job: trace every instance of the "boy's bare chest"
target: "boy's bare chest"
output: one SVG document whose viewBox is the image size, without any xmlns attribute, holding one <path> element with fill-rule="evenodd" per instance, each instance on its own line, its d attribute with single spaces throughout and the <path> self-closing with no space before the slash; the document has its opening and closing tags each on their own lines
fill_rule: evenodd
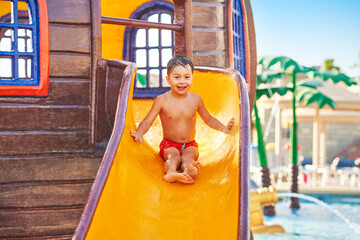
<svg viewBox="0 0 360 240">
<path fill-rule="evenodd" d="M 190 104 L 185 104 L 181 105 L 179 104 L 175 105 L 171 104 L 172 105 L 168 105 L 164 106 L 163 110 L 161 114 L 164 117 L 168 119 L 174 119 L 172 120 L 179 119 L 190 119 L 195 117 L 196 115 L 196 106 L 194 106 Z"/>
</svg>

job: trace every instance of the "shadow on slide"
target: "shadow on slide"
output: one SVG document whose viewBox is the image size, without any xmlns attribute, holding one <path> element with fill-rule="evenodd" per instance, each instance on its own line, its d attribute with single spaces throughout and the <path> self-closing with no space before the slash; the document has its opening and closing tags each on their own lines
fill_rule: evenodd
<svg viewBox="0 0 360 240">
<path fill-rule="evenodd" d="M 235 117 L 235 124 L 231 133 L 227 135 L 209 128 L 197 116 L 197 141 L 199 145 L 201 172 L 194 185 L 184 185 L 177 183 L 167 183 L 163 181 L 163 161 L 158 153 L 159 146 L 162 136 L 160 120 L 156 119 L 149 132 L 145 135 L 143 144 L 136 143 L 130 135 L 130 129 L 136 129 L 136 125 L 140 122 L 150 109 L 152 100 L 134 100 L 132 95 L 136 66 L 128 62 L 121 85 L 113 131 L 102 162 L 95 180 L 79 224 L 72 239 L 114 239 L 185 240 L 189 239 L 200 240 L 205 239 L 224 240 L 249 238 L 249 164 L 250 116 L 247 86 L 245 81 L 236 70 L 199 67 L 194 71 L 194 82 L 190 91 L 201 95 L 209 112 L 224 123 Z"/>
</svg>

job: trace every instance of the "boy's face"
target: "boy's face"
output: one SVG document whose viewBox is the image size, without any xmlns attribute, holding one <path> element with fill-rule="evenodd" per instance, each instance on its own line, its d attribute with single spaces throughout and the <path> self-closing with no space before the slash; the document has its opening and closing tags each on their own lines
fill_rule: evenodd
<svg viewBox="0 0 360 240">
<path fill-rule="evenodd" d="M 181 95 L 186 94 L 189 90 L 193 82 L 193 76 L 190 65 L 186 65 L 185 67 L 178 65 L 172 70 L 168 76 L 166 76 L 167 81 L 171 88 L 171 91 L 177 94 Z"/>
</svg>

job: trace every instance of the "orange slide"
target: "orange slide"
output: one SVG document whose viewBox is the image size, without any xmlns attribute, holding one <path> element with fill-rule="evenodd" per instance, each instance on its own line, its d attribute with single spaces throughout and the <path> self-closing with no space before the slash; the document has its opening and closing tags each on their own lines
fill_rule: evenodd
<svg viewBox="0 0 360 240">
<path fill-rule="evenodd" d="M 130 129 L 136 129 L 136 125 L 141 121 L 150 109 L 152 100 L 133 100 L 132 96 L 135 71 L 135 64 L 130 64 L 127 68 L 121 86 L 113 132 L 79 224 L 72 239 L 109 239 L 170 240 L 212 240 L 249 239 L 249 168 L 248 163 L 250 128 L 250 114 L 247 87 L 246 83 L 237 71 L 211 68 L 197 68 L 194 72 L 194 82 L 190 91 L 200 95 L 210 113 L 224 123 L 235 117 L 235 125 L 229 135 L 210 129 L 198 116 L 196 139 L 199 145 L 201 172 L 194 185 L 185 185 L 177 183 L 167 183 L 163 181 L 163 161 L 159 155 L 159 144 L 162 138 L 160 120 L 156 119 L 149 132 L 145 135 L 143 144 L 136 143 L 130 135 Z"/>
</svg>

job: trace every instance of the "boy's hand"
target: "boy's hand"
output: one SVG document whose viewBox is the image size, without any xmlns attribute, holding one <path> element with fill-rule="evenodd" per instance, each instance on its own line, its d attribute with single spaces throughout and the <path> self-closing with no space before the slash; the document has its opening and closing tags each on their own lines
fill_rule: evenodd
<svg viewBox="0 0 360 240">
<path fill-rule="evenodd" d="M 224 128 L 223 132 L 227 134 L 230 133 L 232 128 L 234 124 L 234 118 L 232 118 L 228 123 L 226 127 Z"/>
<path fill-rule="evenodd" d="M 136 141 L 139 143 L 143 143 L 141 142 L 143 141 L 142 134 L 138 133 L 137 131 L 131 130 L 130 135 L 131 133 L 131 135 L 134 139 Z"/>
</svg>

